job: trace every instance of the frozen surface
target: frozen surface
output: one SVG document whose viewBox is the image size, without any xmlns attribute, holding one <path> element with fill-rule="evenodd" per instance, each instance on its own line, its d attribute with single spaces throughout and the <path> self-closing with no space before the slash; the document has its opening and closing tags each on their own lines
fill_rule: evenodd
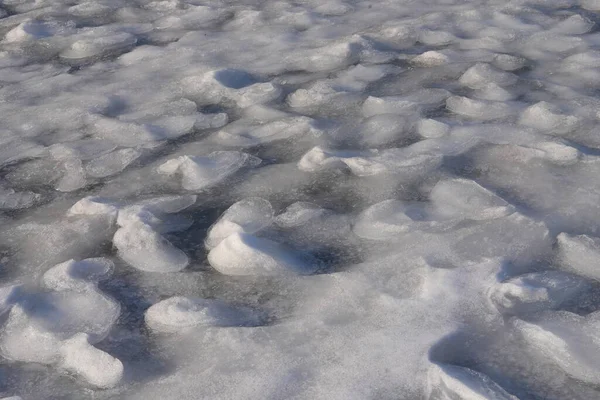
<svg viewBox="0 0 600 400">
<path fill-rule="evenodd" d="M 0 399 L 327 400 L 593 400 L 600 399 L 600 69 L 600 0 L 0 0 Z"/>
</svg>

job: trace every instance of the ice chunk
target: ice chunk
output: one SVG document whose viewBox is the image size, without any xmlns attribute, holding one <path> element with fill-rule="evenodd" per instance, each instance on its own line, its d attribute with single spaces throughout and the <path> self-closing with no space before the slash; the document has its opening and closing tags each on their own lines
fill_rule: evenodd
<svg viewBox="0 0 600 400">
<path fill-rule="evenodd" d="M 548 102 L 542 101 L 531 106 L 524 110 L 520 118 L 519 123 L 523 125 L 532 127 L 540 130 L 546 133 L 559 135 L 567 133 L 575 129 L 579 122 L 577 117 L 572 115 L 566 115 L 561 112 L 558 107 Z"/>
<path fill-rule="evenodd" d="M 154 332 L 167 333 L 184 331 L 191 328 L 204 326 L 208 327 L 253 326 L 261 322 L 263 314 L 249 308 L 232 306 L 220 300 L 175 296 L 155 304 L 148 309 L 145 314 L 145 322 Z"/>
<path fill-rule="evenodd" d="M 463 258 L 473 260 L 480 260 L 484 258 L 504 257 L 516 265 L 528 264 L 548 255 L 552 245 L 552 239 L 546 225 L 516 212 L 505 217 L 484 221 L 471 228 L 456 232 L 456 241 L 453 245 L 453 250 Z"/>
<path fill-rule="evenodd" d="M 122 259 L 135 268 L 149 272 L 177 272 L 186 268 L 189 262 L 187 255 L 150 227 L 143 223 L 136 223 L 119 228 L 113 237 L 113 244 L 118 249 L 118 254 Z"/>
<path fill-rule="evenodd" d="M 55 264 L 72 258 L 76 259 L 88 257 L 96 252 L 100 244 L 110 240 L 113 232 L 113 216 L 102 214 L 88 215 L 81 217 L 64 218 L 54 223 L 45 223 L 33 222 L 20 225 L 11 232 L 14 242 L 14 247 L 20 249 L 19 256 L 26 266 L 37 269 L 44 266 L 49 267 Z"/>
<path fill-rule="evenodd" d="M 438 232 L 442 232 L 451 228 L 456 224 L 452 221 L 437 221 L 424 204 L 418 203 L 407 203 L 397 200 L 387 200 L 370 206 L 366 209 L 358 216 L 353 228 L 355 234 L 360 237 L 373 240 L 387 240 L 392 239 L 402 234 L 415 230 Z"/>
<path fill-rule="evenodd" d="M 385 145 L 408 136 L 410 125 L 406 118 L 391 114 L 383 114 L 381 115 L 376 115 L 366 119 L 360 126 L 360 130 L 361 142 L 370 147 L 373 147 Z"/>
<path fill-rule="evenodd" d="M 262 276 L 296 274 L 310 274 L 316 272 L 321 266 L 319 262 L 311 256 L 297 252 L 271 240 L 260 238 L 244 233 L 234 233 L 223 240 L 209 252 L 208 257 L 209 262 L 213 268 L 225 275 L 258 275 Z"/>
<path fill-rule="evenodd" d="M 598 356 L 600 354 L 599 339 L 596 327 L 590 324 L 591 320 L 568 312 L 550 312 L 535 322 L 528 322 L 518 319 L 511 320 L 514 329 L 534 352 L 545 361 L 550 361 L 560 368 L 567 374 L 576 379 L 596 386 L 600 381 L 599 375 L 600 363 Z"/>
<path fill-rule="evenodd" d="M 346 167 L 354 174 L 358 176 L 367 176 L 388 173 L 409 172 L 422 172 L 431 170 L 437 168 L 441 162 L 441 156 L 432 154 L 412 152 L 410 148 L 388 149 L 380 151 L 352 152 L 354 151 L 328 151 L 318 146 L 306 153 L 298 163 L 298 168 L 304 171 L 312 172 L 324 169 L 336 169 Z"/>
<path fill-rule="evenodd" d="M 360 44 L 352 42 L 343 42 L 339 43 L 335 43 L 309 51 L 306 58 L 301 58 L 298 60 L 301 68 L 309 72 L 330 71 L 346 67 L 354 62 L 358 61 L 358 53 L 360 50 Z"/>
<path fill-rule="evenodd" d="M 52 145 L 48 149 L 51 155 L 56 159 L 78 159 L 84 161 L 93 159 L 104 155 L 113 151 L 116 147 L 116 145 L 110 141 L 101 139 L 84 139 L 76 141 Z"/>
<path fill-rule="evenodd" d="M 562 233 L 557 236 L 559 251 L 559 258 L 562 266 L 573 272 L 596 280 L 600 280 L 600 238 L 583 235 L 570 235 L 566 233 Z"/>
<path fill-rule="evenodd" d="M 456 37 L 449 32 L 444 31 L 440 30 L 423 30 L 419 35 L 419 41 L 427 45 L 434 46 L 442 46 L 447 45 L 456 40 Z"/>
<path fill-rule="evenodd" d="M 276 224 L 281 227 L 289 228 L 303 225 L 312 220 L 323 217 L 327 212 L 326 210 L 311 203 L 303 202 L 296 202 L 287 207 L 284 212 L 278 215 L 275 220 Z"/>
<path fill-rule="evenodd" d="M 510 104 L 503 102 L 476 100 L 461 96 L 452 96 L 447 99 L 446 106 L 449 110 L 457 114 L 474 119 L 485 120 L 492 120 L 505 118 L 515 114 L 517 110 Z"/>
<path fill-rule="evenodd" d="M 154 129 L 146 124 L 142 125 L 134 123 L 120 121 L 116 119 L 96 116 L 91 123 L 92 129 L 96 132 L 99 137 L 107 139 L 116 144 L 126 147 L 132 147 L 139 146 L 165 139 L 173 139 L 164 136 L 164 132 Z"/>
<path fill-rule="evenodd" d="M 209 230 L 205 242 L 206 248 L 211 249 L 218 245 L 222 240 L 234 233 L 245 233 L 252 234 L 268 226 L 272 223 L 273 215 L 273 209 L 268 201 L 261 198 L 248 198 L 237 202 L 227 209 Z"/>
<path fill-rule="evenodd" d="M 493 288 L 490 297 L 492 301 L 501 312 L 508 314 L 518 314 L 535 312 L 558 308 L 567 300 L 583 291 L 589 287 L 585 279 L 571 274 L 559 271 L 544 271 L 531 273 L 519 276 L 498 284 Z"/>
<path fill-rule="evenodd" d="M 579 35 L 584 34 L 590 31 L 594 27 L 594 22 L 578 14 L 576 14 L 569 17 L 555 25 L 552 29 L 552 31 L 565 34 L 575 35 Z"/>
<path fill-rule="evenodd" d="M 117 224 L 122 227 L 130 227 L 139 224 L 144 224 L 159 233 L 177 232 L 186 230 L 190 227 L 193 221 L 183 217 L 166 215 L 166 213 L 161 212 L 156 206 L 153 211 L 151 206 L 146 205 L 136 204 L 137 205 L 127 206 L 119 210 L 117 220 Z"/>
<path fill-rule="evenodd" d="M 449 56 L 441 52 L 437 51 L 427 51 L 413 58 L 411 61 L 415 64 L 426 67 L 433 67 L 448 64 L 451 60 Z"/>
<path fill-rule="evenodd" d="M 494 84 L 500 86 L 507 86 L 515 84 L 517 81 L 517 76 L 511 73 L 497 70 L 487 63 L 478 63 L 470 68 L 460 77 L 459 82 L 464 85 L 472 89 L 481 89 L 485 88 L 490 84 Z"/>
<path fill-rule="evenodd" d="M 66 192 L 70 192 L 75 191 L 84 187 L 87 183 L 82 163 L 79 159 L 72 158 L 67 160 L 63 163 L 63 167 L 65 171 L 64 175 L 60 178 L 55 187 L 57 191 Z"/>
<path fill-rule="evenodd" d="M 438 182 L 432 190 L 430 194 L 430 198 L 437 213 L 442 217 L 454 219 L 463 219 L 484 220 L 498 218 L 508 215 L 515 212 L 515 208 L 504 200 L 475 182 L 467 179 L 453 179 Z"/>
<path fill-rule="evenodd" d="M 74 24 L 60 24 L 55 21 L 49 22 L 29 19 L 21 23 L 6 33 L 3 41 L 10 43 L 21 42 L 46 38 L 56 35 L 63 35 L 71 33 L 74 29 Z"/>
<path fill-rule="evenodd" d="M 140 201 L 136 204 L 142 205 L 147 208 L 152 212 L 165 213 L 176 213 L 184 210 L 190 207 L 196 203 L 197 199 L 196 195 L 189 194 L 187 195 L 176 195 L 155 197 Z"/>
<path fill-rule="evenodd" d="M 259 123 L 246 119 L 242 119 L 230 124 L 221 130 L 217 135 L 218 141 L 229 146 L 236 146 L 248 147 L 255 146 L 281 140 L 297 137 L 301 137 L 309 133 L 315 133 L 317 130 L 312 119 L 308 117 L 286 117 L 276 120 Z"/>
<path fill-rule="evenodd" d="M 445 89 L 430 88 L 432 89 L 422 89 L 408 94 L 404 96 L 397 96 L 377 97 L 369 96 L 363 104 L 362 108 L 363 116 L 368 117 L 379 114 L 397 114 L 404 115 L 420 111 L 432 110 L 441 107 L 444 103 L 452 94 Z"/>
<path fill-rule="evenodd" d="M 35 193 L 27 191 L 21 192 L 17 192 L 13 189 L 0 187 L 0 210 L 18 210 L 25 209 L 31 207 L 40 201 L 42 197 L 40 194 Z"/>
<path fill-rule="evenodd" d="M 446 124 L 442 122 L 432 119 L 421 119 L 417 124 L 417 130 L 419 134 L 423 137 L 428 138 L 438 138 L 447 135 L 450 131 L 450 127 Z"/>
<path fill-rule="evenodd" d="M 489 377 L 479 372 L 463 367 L 445 364 L 434 364 L 429 368 L 428 375 L 428 399 L 443 398 L 461 400 L 518 400 L 518 398 L 507 392 Z"/>
<path fill-rule="evenodd" d="M 122 380 L 124 368 L 122 362 L 109 354 L 94 347 L 90 344 L 88 335 L 82 333 L 75 335 L 71 338 L 63 342 L 60 352 L 62 357 L 61 366 L 65 369 L 82 377 L 89 383 L 99 388 L 105 389 L 114 387 Z"/>
<path fill-rule="evenodd" d="M 121 149 L 99 157 L 87 163 L 85 167 L 86 174 L 91 177 L 98 178 L 103 178 L 114 175 L 122 171 L 135 160 L 140 157 L 141 153 L 139 150 L 133 149 Z"/>
<path fill-rule="evenodd" d="M 521 57 L 509 54 L 498 54 L 493 58 L 493 63 L 496 67 L 506 71 L 514 71 L 522 68 L 527 65 L 527 60 Z"/>
<path fill-rule="evenodd" d="M 167 161 L 158 168 L 159 173 L 167 175 L 175 175 L 180 173 L 182 176 L 182 186 L 188 190 L 201 190 L 220 183 L 243 168 L 257 166 L 261 160 L 246 153 L 234 151 L 217 151 L 205 156 L 183 156 Z"/>
<path fill-rule="evenodd" d="M 66 60 L 73 61 L 87 60 L 96 57 L 100 57 L 112 54 L 117 54 L 125 51 L 134 46 L 137 41 L 135 36 L 126 32 L 107 32 L 103 33 L 99 31 L 90 30 L 84 34 L 67 49 L 60 54 L 60 57 Z"/>
<path fill-rule="evenodd" d="M 76 291 L 64 287 L 58 292 L 43 293 L 29 296 L 21 302 L 13 306 L 4 329 L 0 337 L 0 349 L 6 358 L 19 361 L 52 364 L 60 362 L 60 354 L 63 341 L 68 339 L 77 334 L 86 334 L 91 342 L 97 342 L 106 337 L 119 315 L 120 311 L 120 305 L 112 299 L 98 291 L 93 284 Z"/>
<path fill-rule="evenodd" d="M 110 217 L 112 219 L 116 219 L 118 211 L 118 208 L 115 202 L 105 198 L 93 196 L 83 198 L 76 203 L 68 210 L 67 215 L 102 215 Z"/>
<path fill-rule="evenodd" d="M 90 283 L 94 283 L 109 275 L 114 268 L 113 262 L 106 258 L 91 258 L 78 261 L 70 260 L 57 265 L 46 271 L 42 278 L 45 286 L 50 289 L 58 291 L 69 290 L 84 290 L 88 288 Z"/>
<path fill-rule="evenodd" d="M 205 104 L 217 104 L 226 101 L 232 101 L 242 108 L 257 104 L 267 103 L 280 97 L 282 93 L 282 89 L 270 82 L 264 83 L 256 82 L 253 76 L 245 71 L 233 69 L 222 69 L 210 71 L 200 76 L 194 76 L 186 78 L 182 81 L 185 92 L 199 102 Z"/>
<path fill-rule="evenodd" d="M 18 304 L 11 309 L 8 320 L 0 337 L 0 351 L 5 359 L 26 362 L 33 362 L 45 364 L 52 364 L 59 361 L 60 340 L 52 333 L 47 331 L 35 324 L 30 324 L 30 318 L 22 305 Z"/>
</svg>

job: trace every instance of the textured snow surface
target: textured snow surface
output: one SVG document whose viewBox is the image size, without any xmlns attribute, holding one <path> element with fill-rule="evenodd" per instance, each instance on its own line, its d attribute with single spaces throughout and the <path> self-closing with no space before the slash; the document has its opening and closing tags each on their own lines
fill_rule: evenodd
<svg viewBox="0 0 600 400">
<path fill-rule="evenodd" d="M 600 0 L 0 0 L 0 399 L 264 400 L 600 400 Z"/>
</svg>

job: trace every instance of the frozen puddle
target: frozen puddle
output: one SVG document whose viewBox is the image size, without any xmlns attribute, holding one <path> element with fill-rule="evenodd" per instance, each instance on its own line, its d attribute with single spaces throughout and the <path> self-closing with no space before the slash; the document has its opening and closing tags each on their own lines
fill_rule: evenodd
<svg viewBox="0 0 600 400">
<path fill-rule="evenodd" d="M 0 399 L 326 400 L 589 400 L 600 399 L 600 96 L 599 0 L 419 1 L 333 0 L 274 1 L 144 0 L 3 0 L 0 9 Z"/>
</svg>

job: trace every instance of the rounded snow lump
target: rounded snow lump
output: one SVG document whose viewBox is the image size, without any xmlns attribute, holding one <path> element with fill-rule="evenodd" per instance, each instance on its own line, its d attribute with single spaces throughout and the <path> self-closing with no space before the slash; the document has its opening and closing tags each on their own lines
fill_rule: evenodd
<svg viewBox="0 0 600 400">
<path fill-rule="evenodd" d="M 271 224 L 273 217 L 273 210 L 271 205 L 268 201 L 261 198 L 248 198 L 237 202 L 224 212 L 216 223 L 209 229 L 205 243 L 206 247 L 210 249 L 218 245 L 224 239 L 235 232 L 254 233 Z"/>
<path fill-rule="evenodd" d="M 129 226 L 120 228 L 114 235 L 113 242 L 118 251 L 119 256 L 130 265 L 141 270 L 151 272 L 177 272 L 182 270 L 187 267 L 189 260 L 186 254 L 156 232 L 150 227 L 142 223 L 136 223 Z"/>
<path fill-rule="evenodd" d="M 264 276 L 294 274 L 310 274 L 316 272 L 320 266 L 319 262 L 310 256 L 298 253 L 283 245 L 270 240 L 243 233 L 233 233 L 208 253 L 208 261 L 216 270 L 226 275 L 260 275 Z"/>
<path fill-rule="evenodd" d="M 187 190 L 200 190 L 218 184 L 245 166 L 255 166 L 259 164 L 261 160 L 246 153 L 235 151 L 216 151 L 206 156 L 182 156 L 168 161 L 160 165 L 157 172 L 168 175 L 173 175 L 179 173 L 182 175 L 182 186 Z"/>
<path fill-rule="evenodd" d="M 261 313 L 246 307 L 236 307 L 219 300 L 178 296 L 174 296 L 153 305 L 145 313 L 145 322 L 153 331 L 161 333 L 170 333 L 200 326 L 215 326 L 219 327 L 236 326 L 255 326 L 261 322 Z"/>
</svg>

